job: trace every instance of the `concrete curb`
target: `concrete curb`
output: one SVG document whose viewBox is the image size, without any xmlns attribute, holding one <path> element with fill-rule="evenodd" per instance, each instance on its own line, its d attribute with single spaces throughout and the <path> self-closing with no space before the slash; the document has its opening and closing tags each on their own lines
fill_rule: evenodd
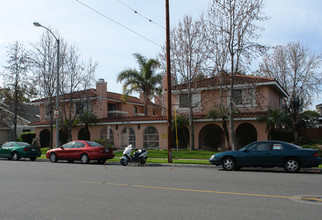
<svg viewBox="0 0 322 220">
<path fill-rule="evenodd" d="M 190 168 L 188 167 L 195 168 L 205 168 L 218 169 L 223 170 L 221 166 L 210 165 L 196 164 L 189 164 L 159 163 L 147 163 L 143 165 L 142 165 L 135 163 L 130 163 L 126 166 L 131 167 L 144 167 L 148 166 L 149 167 L 180 167 L 185 168 L 183 167 Z M 249 167 L 251 168 L 243 168 L 239 171 L 243 172 L 247 171 L 268 172 L 282 172 L 287 173 L 284 169 L 280 168 L 255 168 Z M 303 168 L 297 173 L 307 173 L 322 174 L 322 168 Z M 122 166 L 119 161 L 110 161 L 106 160 L 108 161 L 103 165 L 106 166 L 110 165 L 113 166 Z M 49 160 L 47 159 L 37 159 L 37 161 L 42 162 L 49 162 Z"/>
</svg>

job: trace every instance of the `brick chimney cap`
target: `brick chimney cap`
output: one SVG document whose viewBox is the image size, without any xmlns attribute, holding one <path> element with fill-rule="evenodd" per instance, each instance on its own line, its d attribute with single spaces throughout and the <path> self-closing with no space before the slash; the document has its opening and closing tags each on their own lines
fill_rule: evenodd
<svg viewBox="0 0 322 220">
<path fill-rule="evenodd" d="M 98 81 L 98 83 L 104 83 L 105 82 L 103 78 L 100 78 Z"/>
</svg>

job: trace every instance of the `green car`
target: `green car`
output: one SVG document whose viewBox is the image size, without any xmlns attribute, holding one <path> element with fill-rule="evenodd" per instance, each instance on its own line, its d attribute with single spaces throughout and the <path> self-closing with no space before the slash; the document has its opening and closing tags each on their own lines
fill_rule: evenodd
<svg viewBox="0 0 322 220">
<path fill-rule="evenodd" d="M 41 152 L 39 148 L 40 147 L 35 147 L 25 142 L 6 142 L 0 146 L 0 157 L 3 158 L 7 158 L 10 160 L 18 160 L 21 158 L 30 158 L 31 161 L 35 161 L 37 157 L 39 157 L 41 156 Z"/>
</svg>

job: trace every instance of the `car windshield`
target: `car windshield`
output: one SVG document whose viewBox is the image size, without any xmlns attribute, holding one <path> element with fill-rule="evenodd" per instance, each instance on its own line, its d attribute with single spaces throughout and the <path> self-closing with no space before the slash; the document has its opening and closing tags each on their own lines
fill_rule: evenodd
<svg viewBox="0 0 322 220">
<path fill-rule="evenodd" d="M 92 147 L 104 147 L 102 145 L 96 142 L 89 142 L 88 140 L 87 144 Z"/>
<path fill-rule="evenodd" d="M 22 147 L 25 146 L 30 146 L 30 144 L 23 142 L 17 142 L 18 145 Z"/>
</svg>

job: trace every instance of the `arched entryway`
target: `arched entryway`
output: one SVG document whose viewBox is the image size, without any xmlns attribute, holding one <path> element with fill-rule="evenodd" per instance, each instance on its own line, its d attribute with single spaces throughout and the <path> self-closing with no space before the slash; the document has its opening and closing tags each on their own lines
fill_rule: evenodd
<svg viewBox="0 0 322 220">
<path fill-rule="evenodd" d="M 60 129 L 59 134 L 59 139 L 60 145 L 62 145 L 68 142 L 69 138 L 68 130 L 66 129 Z"/>
<path fill-rule="evenodd" d="M 257 141 L 257 133 L 256 129 L 252 124 L 248 123 L 242 123 L 242 124 L 238 126 L 236 130 L 237 148 L 239 149 L 244 146 L 255 141 Z"/>
<path fill-rule="evenodd" d="M 39 135 L 40 141 L 40 145 L 42 148 L 45 147 L 50 147 L 50 133 L 49 129 L 42 129 L 44 130 L 40 131 Z"/>
<path fill-rule="evenodd" d="M 124 148 L 130 144 L 132 144 L 135 148 L 135 132 L 133 128 L 129 127 L 125 127 L 122 131 L 121 136 L 121 147 Z"/>
<path fill-rule="evenodd" d="M 177 129 L 178 141 L 178 148 L 181 149 L 188 149 L 189 147 L 189 143 L 190 135 L 189 131 L 187 127 L 181 127 Z M 175 129 L 173 129 L 171 138 L 172 138 L 171 142 L 172 148 L 177 148 L 176 136 L 176 132 Z"/>
<path fill-rule="evenodd" d="M 150 148 L 157 149 L 159 148 L 159 134 L 158 130 L 154 127 L 152 126 L 148 126 L 144 131 L 143 138 L 144 142 L 143 143 L 143 147 L 145 148 L 152 149 Z"/>
<path fill-rule="evenodd" d="M 78 139 L 81 140 L 90 140 L 90 132 L 85 128 L 81 128 L 79 131 L 78 135 Z"/>
<path fill-rule="evenodd" d="M 220 126 L 214 124 L 211 124 L 204 126 L 201 130 L 199 134 L 199 149 L 210 150 L 218 150 L 218 148 L 224 148 L 225 144 L 225 138 L 224 133 Z"/>
<path fill-rule="evenodd" d="M 106 140 L 106 144 L 109 145 L 115 146 L 114 145 L 114 133 L 111 127 L 110 126 L 106 126 L 102 128 L 100 136 L 100 139 L 105 140 Z"/>
</svg>

